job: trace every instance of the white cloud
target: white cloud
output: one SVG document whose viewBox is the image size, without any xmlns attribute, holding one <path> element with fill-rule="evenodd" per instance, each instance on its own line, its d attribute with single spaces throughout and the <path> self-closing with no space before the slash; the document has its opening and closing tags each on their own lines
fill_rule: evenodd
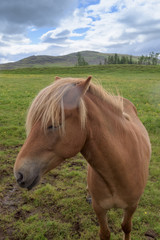
<svg viewBox="0 0 160 240">
<path fill-rule="evenodd" d="M 160 3 L 154 0 L 152 5 L 151 1 L 126 0 L 122 1 L 118 0 L 112 0 L 110 1 L 103 0 L 97 5 L 91 5 L 85 9 L 75 9 L 73 16 L 69 17 L 66 21 L 62 21 L 60 27 L 55 30 L 48 33 L 42 36 L 42 39 L 50 33 L 50 37 L 53 41 L 58 43 L 58 38 L 56 37 L 56 33 L 61 32 L 66 29 L 66 26 L 69 26 L 68 31 L 69 29 L 68 35 L 64 37 L 63 41 L 59 41 L 59 46 L 63 45 L 63 50 L 62 54 L 81 50 L 93 50 L 109 52 L 113 52 L 135 54 L 146 54 L 150 52 L 154 47 L 154 51 L 158 51 L 160 49 L 157 49 L 160 35 L 160 15 L 158 14 L 160 11 Z M 85 39 L 71 40 L 74 35 L 74 30 L 79 28 L 88 28 L 88 31 L 84 34 L 79 34 L 76 36 L 84 36 Z M 153 41 L 156 42 L 153 47 Z M 141 48 L 137 46 L 140 44 Z M 143 43 L 145 47 L 143 49 Z"/>
<path fill-rule="evenodd" d="M 146 54 L 153 49 L 155 51 L 159 51 L 160 25 L 160 1 L 154 1 L 152 2 L 148 0 L 144 1 L 132 1 L 134 0 L 119 1 L 115 0 L 109 1 L 102 0 L 98 6 L 96 5 L 87 8 L 88 14 L 95 18 L 99 15 L 99 20 L 93 22 L 91 27 L 88 31 L 85 39 L 90 47 L 93 46 L 95 50 L 102 49 L 106 52 L 113 52 L 135 54 Z M 140 44 L 140 48 L 136 45 Z M 145 48 L 142 47 L 144 43 Z"/>
<path fill-rule="evenodd" d="M 42 35 L 40 39 L 41 39 L 42 42 L 51 43 L 62 43 L 66 41 L 64 40 L 67 40 L 70 34 L 70 31 L 67 29 L 63 29 L 60 28 L 53 30 L 46 33 Z"/>
<path fill-rule="evenodd" d="M 9 62 L 10 61 L 6 58 L 0 58 L 0 64 L 4 64 Z"/>
<path fill-rule="evenodd" d="M 1 55 L 7 56 L 10 55 L 27 54 L 36 54 L 38 52 L 43 52 L 49 48 L 48 44 L 41 44 L 21 45 L 13 44 L 15 45 L 10 45 L 10 47 L 6 46 L 1 49 L 0 52 L 1 50 Z"/>
<path fill-rule="evenodd" d="M 31 42 L 31 40 L 23 35 L 24 34 L 15 34 L 11 35 L 1 34 L 0 37 L 0 41 L 9 46 L 13 45 L 14 44 L 22 45 L 26 44 L 30 44 Z"/>
</svg>

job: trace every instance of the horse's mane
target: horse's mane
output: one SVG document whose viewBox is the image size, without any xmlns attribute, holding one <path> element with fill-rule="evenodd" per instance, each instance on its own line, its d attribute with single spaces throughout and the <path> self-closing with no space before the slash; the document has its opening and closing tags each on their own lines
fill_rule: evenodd
<svg viewBox="0 0 160 240">
<path fill-rule="evenodd" d="M 64 78 L 56 81 L 52 84 L 40 91 L 33 101 L 28 111 L 26 122 L 26 130 L 28 135 L 33 126 L 36 122 L 41 121 L 41 126 L 44 130 L 47 129 L 47 125 L 50 123 L 54 126 L 60 126 L 63 132 L 65 128 L 64 123 L 65 123 L 64 118 L 64 109 L 63 98 L 66 93 L 76 84 L 84 81 L 84 79 L 76 78 Z M 94 83 L 90 83 L 89 90 L 87 91 L 101 99 L 110 103 L 116 110 L 118 112 L 122 114 L 123 110 L 123 102 L 121 97 L 116 97 L 106 92 L 101 85 L 98 85 Z M 79 104 L 79 110 L 82 128 L 86 127 L 85 126 L 86 118 L 86 109 L 85 104 L 83 98 L 81 98 Z"/>
</svg>

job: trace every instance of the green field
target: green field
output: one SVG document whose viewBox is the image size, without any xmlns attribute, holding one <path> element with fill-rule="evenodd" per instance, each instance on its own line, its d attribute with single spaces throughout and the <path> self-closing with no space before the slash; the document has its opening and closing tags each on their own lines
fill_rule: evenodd
<svg viewBox="0 0 160 240">
<path fill-rule="evenodd" d="M 102 84 L 104 88 L 113 93 L 119 92 L 123 96 L 129 99 L 136 105 L 138 112 L 140 118 L 146 127 L 149 133 L 152 145 L 152 156 L 150 166 L 150 173 L 148 183 L 137 210 L 133 219 L 133 223 L 132 240 L 145 240 L 160 239 L 160 131 L 160 66 L 115 65 L 107 66 L 94 66 L 66 68 L 57 68 L 27 69 L 4 71 L 0 71 L 0 151 L 0 240 L 53 240 L 98 240 L 98 232 L 99 228 L 97 220 L 91 206 L 86 201 L 86 169 L 87 163 L 80 154 L 73 158 L 68 160 L 62 165 L 48 173 L 42 180 L 40 185 L 33 190 L 29 192 L 18 187 L 13 175 L 13 167 L 17 154 L 21 147 L 26 137 L 24 127 L 27 108 L 39 90 L 53 82 L 56 75 L 68 77 L 82 77 L 86 78 L 89 74 L 93 76 L 93 80 Z M 109 220 L 109 224 L 112 234 L 112 240 L 118 240 L 122 239 L 122 232 L 120 227 L 122 216 L 122 210 L 112 209 L 108 213 Z"/>
</svg>

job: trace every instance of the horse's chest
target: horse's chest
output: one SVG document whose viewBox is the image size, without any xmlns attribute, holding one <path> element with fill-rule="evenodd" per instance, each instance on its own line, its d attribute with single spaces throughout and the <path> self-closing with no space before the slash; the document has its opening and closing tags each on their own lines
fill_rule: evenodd
<svg viewBox="0 0 160 240">
<path fill-rule="evenodd" d="M 118 196 L 114 195 L 114 196 L 101 200 L 99 203 L 102 208 L 106 209 L 115 208 L 113 207 L 118 208 L 123 208 L 123 209 L 127 207 L 127 203 Z"/>
</svg>

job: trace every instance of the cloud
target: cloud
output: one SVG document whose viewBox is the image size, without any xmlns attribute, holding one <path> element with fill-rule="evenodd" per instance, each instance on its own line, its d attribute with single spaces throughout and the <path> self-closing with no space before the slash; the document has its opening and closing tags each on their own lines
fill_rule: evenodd
<svg viewBox="0 0 160 240">
<path fill-rule="evenodd" d="M 29 26 L 33 26 L 38 28 L 46 26 L 55 27 L 59 25 L 61 19 L 64 18 L 64 19 L 73 12 L 77 4 L 77 1 L 73 0 L 60 0 L 56 1 L 50 0 L 26 0 L 28 1 L 20 0 L 3 0 L 1 1 L 0 12 L 0 29 L 1 33 L 9 34 L 14 33 L 21 33 L 25 31 Z"/>
<path fill-rule="evenodd" d="M 62 29 L 58 29 L 56 30 L 50 31 L 43 35 L 42 36 L 41 38 L 42 42 L 49 43 L 64 43 L 65 41 L 66 40 L 67 40 L 70 34 L 70 31 L 68 29 L 60 30 Z"/>
<path fill-rule="evenodd" d="M 84 40 L 89 42 L 90 47 L 93 46 L 97 49 L 102 49 L 106 52 L 113 52 L 133 54 L 137 55 L 149 53 L 154 47 L 154 51 L 160 51 L 160 47 L 158 47 L 159 40 L 160 34 L 160 4 L 157 0 L 152 2 L 148 0 L 143 1 L 135 0 L 136 1 L 129 0 L 125 0 L 121 1 L 115 0 L 108 1 L 102 0 L 99 5 L 89 6 L 87 10 L 88 14 L 92 18 L 99 18 L 96 21 L 92 22 L 92 26 L 88 31 Z"/>
<path fill-rule="evenodd" d="M 88 50 L 92 50 L 113 53 L 124 53 L 136 55 L 147 54 L 151 51 L 160 52 L 159 42 L 160 36 L 160 2 L 156 0 L 112 0 L 108 1 L 104 0 L 61 0 L 57 1 L 49 0 L 30 0 L 26 1 L 18 0 L 3 0 L 0 9 L 0 51 L 4 62 L 4 57 L 12 60 L 14 55 L 16 57 L 25 57 L 29 55 L 38 54 L 61 55 L 70 53 L 75 51 Z M 34 34 L 37 38 L 37 42 L 29 38 Z M 28 36 L 27 32 L 31 33 Z"/>
<path fill-rule="evenodd" d="M 55 43 L 59 42 L 59 46 L 63 46 L 63 53 L 67 54 L 74 51 L 86 50 L 94 50 L 106 52 L 110 52 L 125 53 L 137 55 L 150 53 L 154 46 L 155 51 L 158 51 L 158 46 L 160 34 L 160 17 L 159 13 L 160 9 L 160 4 L 156 1 L 153 0 L 153 4 L 148 0 L 142 1 L 134 0 L 112 0 L 110 1 L 102 0 L 96 5 L 90 5 L 84 9 L 82 8 L 75 10 L 73 16 L 66 19 L 66 22 L 62 22 L 59 28 L 50 32 L 50 42 Z M 66 26 L 69 26 L 68 33 L 64 38 L 57 38 L 55 32 L 61 31 L 61 32 L 65 31 Z M 76 29 L 83 29 L 86 31 L 76 31 Z M 83 4 L 88 4 L 86 0 Z"/>
<path fill-rule="evenodd" d="M 79 0 L 79 6 L 80 8 L 84 8 L 90 5 L 98 4 L 100 1 L 101 0 Z"/>
<path fill-rule="evenodd" d="M 32 40 L 28 37 L 28 33 L 34 32 L 36 36 L 36 34 L 40 29 L 44 28 L 56 28 L 69 16 L 71 16 L 77 5 L 78 0 L 26 0 L 28 1 L 20 0 L 2 0 L 0 6 L 0 45 L 1 61 L 7 59 L 13 60 L 13 55 L 15 55 L 15 59 L 25 57 L 29 54 L 30 55 L 41 53 L 42 55 L 51 46 L 47 44 L 55 42 L 51 39 L 46 40 L 42 42 L 39 41 L 37 44 L 32 44 Z M 61 40 L 59 35 L 59 43 L 65 40 L 62 36 Z M 57 47 L 57 49 L 61 49 L 61 47 Z"/>
<path fill-rule="evenodd" d="M 2 35 L 1 37 L 1 41 L 5 44 L 6 42 L 6 45 L 13 44 L 29 44 L 31 42 L 29 38 L 25 38 L 23 34 L 14 34 L 12 35 Z"/>
</svg>

